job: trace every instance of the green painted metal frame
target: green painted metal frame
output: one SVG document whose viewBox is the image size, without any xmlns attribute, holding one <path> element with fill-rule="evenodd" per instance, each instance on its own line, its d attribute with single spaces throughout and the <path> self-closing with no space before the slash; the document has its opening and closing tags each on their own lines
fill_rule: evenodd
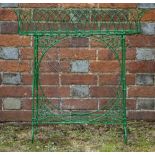
<svg viewBox="0 0 155 155">
<path fill-rule="evenodd" d="M 32 91 L 32 96 L 33 100 L 32 107 L 32 143 L 34 140 L 34 136 L 38 131 L 38 124 L 68 124 L 72 123 L 89 124 L 122 124 L 124 129 L 124 142 L 127 143 L 127 129 L 126 106 L 126 48 L 125 39 L 126 35 L 137 34 L 141 32 L 141 27 L 140 20 L 142 16 L 143 12 L 142 10 L 137 10 L 109 9 L 69 9 L 52 8 L 48 9 L 17 9 L 16 12 L 18 16 L 18 30 L 19 34 L 24 35 L 30 35 L 34 36 L 34 56 Z M 92 112 L 74 112 L 66 113 L 61 109 L 53 105 L 52 109 L 48 106 L 52 103 L 50 103 L 45 95 L 41 84 L 39 79 L 40 73 L 40 65 L 43 58 L 48 51 L 48 49 L 53 47 L 64 39 L 71 37 L 83 37 L 90 38 L 94 40 L 98 41 L 104 44 L 104 47 L 109 48 L 115 56 L 115 58 L 119 61 L 121 72 L 121 76 L 119 85 L 116 92 L 116 98 L 111 100 L 100 110 L 96 110 Z M 41 49 L 42 53 L 39 59 L 39 49 Z M 121 51 L 121 60 L 118 51 Z M 57 112 L 53 111 L 56 110 Z"/>
</svg>

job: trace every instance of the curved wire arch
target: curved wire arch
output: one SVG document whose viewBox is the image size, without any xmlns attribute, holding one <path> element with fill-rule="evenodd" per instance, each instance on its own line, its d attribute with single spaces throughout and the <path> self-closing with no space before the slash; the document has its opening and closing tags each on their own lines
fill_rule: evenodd
<svg viewBox="0 0 155 155">
<path fill-rule="evenodd" d="M 79 113 L 73 112 L 71 116 L 84 116 L 91 115 L 104 109 L 105 111 L 105 109 L 107 110 L 108 108 L 108 111 L 100 116 L 99 116 L 95 118 L 90 120 L 88 118 L 88 122 L 92 122 L 100 118 L 101 117 L 107 116 L 111 109 L 112 111 L 120 100 L 121 97 L 120 90 L 119 90 L 121 86 L 119 83 L 119 86 L 116 92 L 115 91 L 116 95 L 116 100 L 115 102 L 114 98 L 108 100 L 104 106 L 103 106 L 99 109 L 92 112 Z M 60 39 L 51 42 L 49 46 L 42 51 L 42 54 L 39 60 L 38 65 L 40 69 L 40 65 L 44 57 L 47 53 L 49 49 L 55 46 L 61 42 L 62 41 L 69 38 L 70 37 L 72 36 L 66 35 L 62 36 L 61 35 Z M 109 48 L 112 52 L 113 53 L 115 54 L 115 58 L 118 58 L 117 54 L 118 53 L 113 50 L 115 49 L 110 46 L 108 46 L 109 40 L 107 41 L 97 38 L 91 38 L 92 39 L 96 41 L 98 41 L 106 43 L 106 48 Z M 76 35 L 72 37 L 80 37 L 89 38 L 92 36 L 94 37 L 95 35 L 91 34 L 93 35 L 78 34 L 80 35 Z M 39 84 L 41 91 L 43 95 L 43 98 L 46 97 L 42 88 L 42 85 L 40 80 L 39 79 Z M 47 116 L 39 120 L 46 120 L 48 116 L 47 114 Z M 53 116 L 57 116 L 61 114 L 53 114 Z M 121 64 L 119 59 L 118 60 L 121 68 Z M 63 110 L 59 109 L 57 110 L 59 110 L 63 112 Z M 58 108 L 54 106 L 53 106 L 53 108 Z M 70 116 L 70 114 L 65 115 L 68 116 Z M 113 103 L 114 104 L 109 104 L 109 103 Z M 54 36 L 50 36 L 48 37 L 52 37 Z M 105 36 L 107 35 L 102 35 Z M 49 117 L 51 117 L 50 115 Z"/>
</svg>

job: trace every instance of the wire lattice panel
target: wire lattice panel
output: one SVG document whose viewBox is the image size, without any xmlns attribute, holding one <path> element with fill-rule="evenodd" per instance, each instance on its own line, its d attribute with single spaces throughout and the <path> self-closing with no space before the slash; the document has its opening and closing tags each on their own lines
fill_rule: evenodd
<svg viewBox="0 0 155 155">
<path fill-rule="evenodd" d="M 33 101 L 32 106 L 32 142 L 34 139 L 34 135 L 39 132 L 39 125 L 48 124 L 69 124 L 73 123 L 80 124 L 122 124 L 124 129 L 124 142 L 127 143 L 127 130 L 126 107 L 126 68 L 125 64 L 126 58 L 126 53 L 125 36 L 127 35 L 136 34 L 141 32 L 140 25 L 141 27 L 140 20 L 143 14 L 143 10 L 125 9 L 127 10 L 119 9 L 63 9 L 54 8 L 50 9 L 17 9 L 16 12 L 18 16 L 18 32 L 22 35 L 30 35 L 34 36 L 34 50 L 33 71 L 32 94 Z M 81 95 L 82 98 L 87 96 L 86 100 L 78 98 L 78 100 L 83 100 L 83 107 L 79 106 L 74 100 L 68 102 L 64 100 L 65 94 L 65 90 L 74 88 L 70 81 L 66 81 L 66 86 L 62 86 L 60 79 L 63 72 L 71 73 L 71 69 L 66 69 L 68 64 L 64 62 L 70 62 L 70 60 L 62 61 L 60 51 L 55 55 L 53 61 L 52 58 L 53 53 L 51 49 L 55 48 L 59 49 L 58 45 L 65 40 L 73 38 L 81 38 L 88 38 L 88 39 L 102 44 L 102 48 L 107 49 L 112 57 L 114 57 L 116 66 L 118 66 L 113 75 L 118 77 L 117 84 L 110 87 L 105 87 L 101 91 L 99 96 L 104 98 L 103 104 L 98 104 L 94 103 L 94 108 L 88 108 L 87 103 L 89 99 L 93 99 L 96 90 L 99 90 L 93 86 L 89 86 L 90 95 L 88 96 Z M 44 78 L 47 72 L 56 74 L 57 84 L 55 87 L 51 87 L 50 84 L 46 87 L 46 82 Z M 106 63 L 103 67 L 106 68 Z M 93 71 L 88 73 L 93 74 Z M 74 94 L 74 91 L 70 92 Z"/>
</svg>

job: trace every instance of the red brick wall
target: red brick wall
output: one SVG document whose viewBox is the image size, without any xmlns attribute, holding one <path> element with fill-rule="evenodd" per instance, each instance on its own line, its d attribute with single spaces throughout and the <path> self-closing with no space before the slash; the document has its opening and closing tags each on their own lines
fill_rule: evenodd
<svg viewBox="0 0 155 155">
<path fill-rule="evenodd" d="M 155 41 L 155 5 L 131 4 L 0 4 L 0 121 L 31 121 L 31 84 L 32 76 L 33 38 L 31 37 L 18 35 L 17 17 L 14 11 L 14 8 L 39 8 L 54 7 L 77 8 L 101 8 L 105 9 L 110 8 L 119 8 L 123 9 L 132 8 L 132 9 L 139 8 L 150 8 L 144 15 L 142 19 L 142 26 L 143 34 L 127 36 L 126 41 L 128 46 L 127 51 L 127 99 L 128 119 L 134 119 L 155 120 Z M 89 39 L 85 38 L 78 39 L 76 38 L 72 38 L 62 42 L 58 47 L 59 48 L 50 49 L 48 56 L 51 60 L 50 64 L 46 62 L 46 56 L 43 65 L 41 66 L 42 76 L 42 83 L 44 86 L 45 94 L 52 99 L 52 102 L 59 105 L 60 98 L 62 99 L 63 103 L 61 108 L 66 109 L 68 108 L 73 110 L 82 109 L 88 110 L 97 109 L 109 98 L 113 96 L 111 88 L 116 86 L 118 76 L 116 71 L 119 70 L 117 61 L 114 60 L 114 56 L 107 51 L 107 49 L 103 49 L 99 44 L 93 43 Z M 86 68 L 84 68 L 84 73 L 75 73 L 71 71 L 71 66 L 75 62 L 83 63 Z M 74 90 L 77 85 L 85 92 L 84 96 L 76 96 Z M 55 66 L 55 70 L 50 66 Z"/>
</svg>

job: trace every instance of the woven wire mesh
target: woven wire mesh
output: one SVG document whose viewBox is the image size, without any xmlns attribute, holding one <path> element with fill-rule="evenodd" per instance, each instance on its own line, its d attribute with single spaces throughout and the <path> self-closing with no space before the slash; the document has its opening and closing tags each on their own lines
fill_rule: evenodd
<svg viewBox="0 0 155 155">
<path fill-rule="evenodd" d="M 19 22 L 19 33 L 22 34 L 30 35 L 34 34 L 41 35 L 67 34 L 72 35 L 70 34 L 82 33 L 103 34 L 117 34 L 124 33 L 128 34 L 135 33 L 139 33 L 140 31 L 140 22 L 139 22 L 142 15 L 142 10 L 124 9 L 70 9 L 63 9 L 53 8 L 51 9 L 20 9 L 16 11 L 18 16 Z"/>
<path fill-rule="evenodd" d="M 106 99 L 105 103 L 96 109 L 89 109 L 89 110 L 85 107 L 79 107 L 75 108 L 77 103 L 69 103 L 69 105 L 65 105 L 63 102 L 63 97 L 62 93 L 58 90 L 54 90 L 57 92 L 55 96 L 49 96 L 50 87 L 48 88 L 42 84 L 44 75 L 48 72 L 48 74 L 59 74 L 59 77 L 63 72 L 63 68 L 62 64 L 63 60 L 61 60 L 59 48 L 55 48 L 57 51 L 57 56 L 55 56 L 54 61 L 51 57 L 53 50 L 49 51 L 52 45 L 54 46 L 55 40 L 61 40 L 59 36 L 53 38 L 52 36 L 44 36 L 40 38 L 38 43 L 39 51 L 39 58 L 38 62 L 40 70 L 39 91 L 39 100 L 38 105 L 39 103 L 38 110 L 38 118 L 39 124 L 53 124 L 68 123 L 66 124 L 73 123 L 102 124 L 102 123 L 107 124 L 121 124 L 123 121 L 123 117 L 122 112 L 123 114 L 122 99 L 122 84 L 120 72 L 122 63 L 121 62 L 121 56 L 122 58 L 121 51 L 121 37 L 117 36 L 111 36 L 109 35 L 105 36 L 96 36 L 90 37 L 90 39 L 101 42 L 106 50 L 108 48 L 111 54 L 118 62 L 120 69 L 115 72 L 114 76 L 118 75 L 117 84 L 106 88 L 110 90 L 110 94 L 103 92 L 103 95 Z M 87 97 L 82 99 L 92 99 L 92 95 Z M 68 70 L 68 74 L 72 74 L 76 75 L 78 73 L 72 73 Z M 60 83 L 57 86 L 57 88 L 62 87 Z M 68 59 L 64 60 L 69 62 L 72 60 Z M 58 103 L 52 102 L 57 99 Z M 80 98 L 77 99 L 80 100 Z"/>
<path fill-rule="evenodd" d="M 32 110 L 32 142 L 34 139 L 34 133 L 37 133 L 39 124 L 68 124 L 72 123 L 89 124 L 123 124 L 124 130 L 124 142 L 127 143 L 126 100 L 126 81 L 125 76 L 126 72 L 125 65 L 125 55 L 126 49 L 124 36 L 127 34 L 136 34 L 141 32 L 140 20 L 143 14 L 143 10 L 133 9 L 62 9 L 58 8 L 44 9 L 35 9 L 15 9 L 18 16 L 18 32 L 22 35 L 34 35 L 34 55 L 33 74 L 32 95 L 33 99 Z M 62 65 L 60 56 L 58 53 L 54 63 L 51 61 L 50 48 L 57 46 L 62 41 L 71 37 L 81 37 L 88 38 L 94 41 L 101 43 L 103 48 L 109 49 L 111 54 L 118 62 L 119 70 L 116 70 L 114 76 L 118 77 L 117 83 L 115 86 L 107 87 L 110 93 L 106 90 L 102 93 L 105 100 L 104 104 L 98 104 L 98 107 L 93 109 L 89 109 L 81 107 L 74 105 L 70 102 L 67 106 L 65 105 L 61 91 L 55 89 L 57 95 L 53 97 L 49 96 L 50 88 L 44 87 L 44 69 L 49 73 L 54 72 L 61 76 L 63 65 Z M 62 87 L 60 81 L 56 88 Z M 42 71 L 42 64 L 44 67 L 44 63 L 46 64 Z M 54 99 L 58 101 L 55 105 Z M 90 96 L 87 98 L 91 98 L 94 96 Z"/>
</svg>

